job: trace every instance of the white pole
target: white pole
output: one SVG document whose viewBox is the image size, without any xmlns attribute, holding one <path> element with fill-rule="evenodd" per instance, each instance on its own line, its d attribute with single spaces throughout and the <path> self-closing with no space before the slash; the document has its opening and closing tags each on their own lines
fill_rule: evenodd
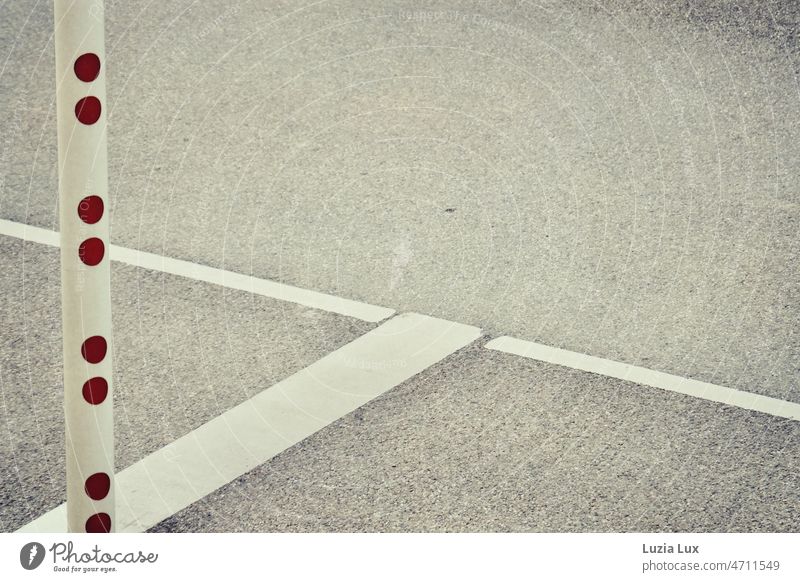
<svg viewBox="0 0 800 582">
<path fill-rule="evenodd" d="M 66 430 L 67 532 L 112 532 L 114 527 L 113 469 L 114 465 L 112 398 L 110 275 L 107 188 L 106 122 L 107 110 L 105 86 L 104 17 L 102 0 L 54 0 L 58 143 L 63 345 Z"/>
</svg>

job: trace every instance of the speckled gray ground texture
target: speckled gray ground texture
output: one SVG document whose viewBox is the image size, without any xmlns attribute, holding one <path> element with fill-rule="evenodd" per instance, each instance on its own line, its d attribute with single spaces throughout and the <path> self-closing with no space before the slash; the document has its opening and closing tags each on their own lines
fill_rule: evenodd
<svg viewBox="0 0 800 582">
<path fill-rule="evenodd" d="M 487 531 L 624 532 L 629 531 L 800 532 L 800 423 L 491 351 L 474 345 L 455 354 L 153 528 L 157 532 L 274 531 Z"/>
<path fill-rule="evenodd" d="M 800 121 L 798 28 L 800 4 L 791 0 L 540 1 L 534 2 L 436 1 L 226 2 L 222 0 L 154 2 L 106 1 L 110 177 L 114 242 L 408 311 L 417 311 L 552 345 L 798 402 L 798 186 Z M 39 0 L 5 1 L 0 20 L 0 148 L 0 216 L 52 229 L 57 221 L 52 20 L 50 3 Z"/>
<path fill-rule="evenodd" d="M 116 263 L 112 269 L 115 380 L 116 466 L 122 469 L 371 329 L 374 325 L 320 311 Z M 0 407 L 0 531 L 12 531 L 64 500 L 64 440 L 61 335 L 58 250 L 0 236 Z"/>
</svg>

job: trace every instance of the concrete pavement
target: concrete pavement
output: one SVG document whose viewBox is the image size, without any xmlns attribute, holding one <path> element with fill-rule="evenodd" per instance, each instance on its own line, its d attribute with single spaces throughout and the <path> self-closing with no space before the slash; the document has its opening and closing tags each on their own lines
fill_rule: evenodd
<svg viewBox="0 0 800 582">
<path fill-rule="evenodd" d="M 113 239 L 116 243 L 404 310 L 426 313 L 563 348 L 797 401 L 797 275 L 791 261 L 797 253 L 798 197 L 794 179 L 798 161 L 797 8 L 792 2 L 593 3 L 347 2 L 298 3 L 107 2 Z M 5 136 L 0 216 L 52 229 L 56 214 L 51 18 L 47 2 L 6 2 L 0 36 L 7 58 L 0 79 L 3 94 L 0 130 Z"/>
<path fill-rule="evenodd" d="M 115 244 L 396 309 L 481 327 L 489 337 L 505 335 L 800 403 L 798 320 L 798 82 L 798 7 L 792 2 L 516 2 L 118 2 L 106 0 L 112 240 Z M 797 423 L 497 353 L 473 344 L 157 526 L 157 531 L 298 530 L 798 531 Z M 118 468 L 124 468 L 373 328 L 373 324 L 169 275 L 116 264 L 114 271 Z M 2 392 L 0 527 L 8 532 L 61 502 L 60 345 L 56 250 L 0 236 L 0 388 Z M 5 1 L 0 12 L 0 218 L 57 230 L 56 153 L 51 5 L 40 0 Z"/>
<path fill-rule="evenodd" d="M 159 532 L 214 531 L 605 531 L 612 532 L 641 531 L 800 531 L 799 423 L 723 406 L 672 393 L 503 354 L 473 344 L 153 528 Z"/>
<path fill-rule="evenodd" d="M 116 454 L 117 470 L 121 470 L 296 371 L 301 370 L 324 355 L 373 328 L 373 324 L 194 281 L 114 263 L 112 274 L 115 384 Z M 0 236 L 0 278 L 4 292 L 0 296 L 0 364 L 2 388 L 0 455 L 0 530 L 11 531 L 64 501 L 64 439 L 58 250 Z"/>
</svg>

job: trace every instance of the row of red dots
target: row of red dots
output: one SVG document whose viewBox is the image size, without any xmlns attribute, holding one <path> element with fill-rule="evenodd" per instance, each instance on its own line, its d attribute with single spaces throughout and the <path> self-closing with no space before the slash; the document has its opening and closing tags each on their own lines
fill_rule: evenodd
<svg viewBox="0 0 800 582">
<path fill-rule="evenodd" d="M 77 58 L 73 67 L 76 77 L 83 82 L 92 82 L 98 77 L 101 65 L 99 57 L 93 53 L 85 53 Z M 79 100 L 75 106 L 75 114 L 78 121 L 85 125 L 91 125 L 97 122 L 101 113 L 101 103 L 97 97 L 88 96 Z M 96 237 L 92 237 L 83 241 L 79 246 L 78 252 L 80 260 L 88 266 L 96 266 L 103 260 L 105 248 L 102 240 Z M 103 217 L 104 205 L 101 197 L 93 195 L 82 199 L 78 206 L 78 216 L 85 224 L 95 224 Z M 84 488 L 86 495 L 93 500 L 102 500 L 110 493 L 111 479 L 106 472 L 97 472 L 87 477 Z M 108 381 L 100 376 L 91 378 L 84 383 L 82 391 L 83 398 L 91 405 L 98 405 L 105 401 L 108 394 Z M 100 363 L 105 357 L 107 352 L 107 343 L 105 338 L 99 335 L 90 337 L 84 341 L 81 347 L 81 354 L 86 361 L 92 364 Z M 85 523 L 85 532 L 90 533 L 107 533 L 111 531 L 111 516 L 106 513 L 97 513 L 90 516 Z"/>
</svg>

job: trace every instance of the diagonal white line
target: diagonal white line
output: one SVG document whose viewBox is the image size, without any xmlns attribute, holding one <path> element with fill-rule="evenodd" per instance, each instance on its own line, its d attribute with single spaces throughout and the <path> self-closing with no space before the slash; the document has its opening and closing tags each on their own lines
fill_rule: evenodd
<svg viewBox="0 0 800 582">
<path fill-rule="evenodd" d="M 261 464 L 340 418 L 477 339 L 481 333 L 478 328 L 418 314 L 406 313 L 395 317 L 295 374 L 231 409 L 117 474 L 115 492 L 117 499 L 116 532 L 142 532 Z M 30 533 L 63 533 L 66 529 L 66 510 L 63 504 L 17 530 Z"/>
<path fill-rule="evenodd" d="M 480 334 L 479 328 L 416 314 L 406 314 L 396 317 L 298 373 L 268 389 L 117 474 L 117 493 L 119 500 L 117 531 L 143 531 L 230 481 L 476 339 Z M 489 341 L 486 348 L 794 420 L 800 420 L 799 404 L 505 336 Z M 381 321 L 395 313 L 392 309 L 374 306 L 236 273 L 122 247 L 111 245 L 112 260 L 229 287 L 373 322 Z M 60 246 L 58 232 L 0 219 L 0 234 L 56 247 Z M 63 504 L 18 530 L 26 532 L 64 532 L 67 515 Z"/>
<path fill-rule="evenodd" d="M 524 340 L 503 336 L 488 342 L 487 348 L 663 389 L 794 420 L 800 420 L 800 404 L 686 378 L 623 363 L 560 349 Z M 378 322 L 394 314 L 394 310 L 361 303 L 266 280 L 112 245 L 112 259 L 133 265 L 196 279 L 345 315 L 371 322 Z M 58 232 L 0 219 L 0 233 L 22 239 L 52 246 L 59 246 Z"/>
<path fill-rule="evenodd" d="M 781 400 L 758 394 L 747 392 L 610 360 L 573 352 L 507 336 L 503 336 L 488 342 L 486 347 L 490 349 L 545 362 L 641 384 L 746 409 L 794 420 L 800 420 L 800 404 Z"/>
<path fill-rule="evenodd" d="M 306 306 L 355 318 L 369 322 L 376 323 L 394 315 L 395 310 L 368 304 L 230 271 L 220 269 L 115 245 L 111 245 L 110 256 L 113 261 L 202 281 Z M 59 247 L 59 233 L 54 231 L 6 220 L 0 218 L 0 234 L 55 247 Z"/>
</svg>

